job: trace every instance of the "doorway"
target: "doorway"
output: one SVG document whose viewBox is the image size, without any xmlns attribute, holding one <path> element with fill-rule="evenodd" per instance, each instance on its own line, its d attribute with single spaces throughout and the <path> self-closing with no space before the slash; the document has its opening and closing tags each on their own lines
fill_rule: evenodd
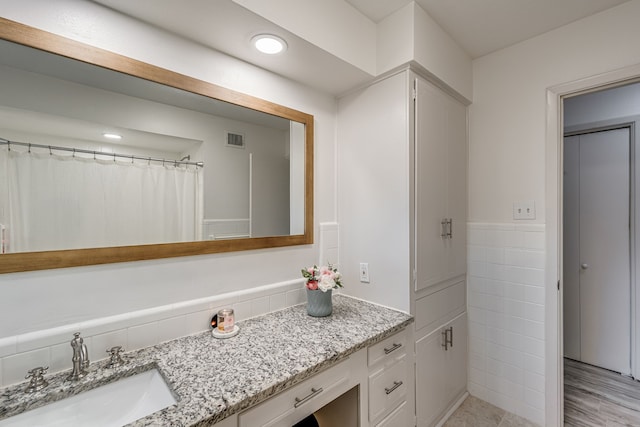
<svg viewBox="0 0 640 427">
<path fill-rule="evenodd" d="M 625 375 L 631 375 L 631 277 L 630 200 L 634 200 L 631 191 L 631 129 L 627 126 L 618 128 L 591 130 L 564 136 L 563 166 L 563 315 L 564 357 L 610 370 Z"/>
</svg>

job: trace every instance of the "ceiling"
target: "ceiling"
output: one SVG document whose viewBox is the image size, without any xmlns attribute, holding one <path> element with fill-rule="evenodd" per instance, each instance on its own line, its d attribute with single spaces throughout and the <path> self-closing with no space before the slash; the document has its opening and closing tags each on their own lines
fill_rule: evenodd
<svg viewBox="0 0 640 427">
<path fill-rule="evenodd" d="M 623 3 L 630 0 L 456 0 L 415 0 L 473 59 L 536 36 Z M 411 0 L 345 0 L 374 22 L 379 21 L 393 12 L 411 2 Z"/>
<path fill-rule="evenodd" d="M 329 93 L 340 94 L 371 79 L 371 75 L 242 7 L 230 0 L 190 0 L 186 2 L 174 0 L 92 0 L 112 9 L 247 62 Z M 631 0 L 414 0 L 474 59 Z M 344 0 L 375 23 L 409 3 L 413 0 Z M 249 41 L 251 36 L 262 32 L 277 34 L 287 40 L 289 47 L 287 55 L 272 57 L 259 54 L 250 47 Z"/>
</svg>

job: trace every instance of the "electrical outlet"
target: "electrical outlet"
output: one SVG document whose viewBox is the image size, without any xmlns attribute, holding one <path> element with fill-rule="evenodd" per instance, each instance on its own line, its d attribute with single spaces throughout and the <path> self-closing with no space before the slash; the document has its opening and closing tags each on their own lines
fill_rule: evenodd
<svg viewBox="0 0 640 427">
<path fill-rule="evenodd" d="M 360 263 L 360 270 L 359 268 L 360 274 L 360 282 L 363 283 L 368 283 L 370 282 L 369 275 L 369 268 L 368 263 Z"/>
</svg>

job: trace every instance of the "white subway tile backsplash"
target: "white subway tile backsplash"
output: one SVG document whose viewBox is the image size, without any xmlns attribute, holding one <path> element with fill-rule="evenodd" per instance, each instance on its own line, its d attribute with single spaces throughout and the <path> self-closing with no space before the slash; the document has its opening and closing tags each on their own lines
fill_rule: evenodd
<svg viewBox="0 0 640 427">
<path fill-rule="evenodd" d="M 18 336 L 11 336 L 13 337 L 0 338 L 0 357 L 2 357 L 14 354 L 17 352 L 17 346 Z"/>
<path fill-rule="evenodd" d="M 468 251 L 469 257 L 468 280 L 468 311 L 476 326 L 470 325 L 469 342 L 470 368 L 475 369 L 467 384 L 470 393 L 504 409 L 542 424 L 544 420 L 544 383 L 545 363 L 544 359 L 545 283 L 545 226 L 541 224 L 517 224 L 469 223 L 468 228 Z"/>
<path fill-rule="evenodd" d="M 210 322 L 213 315 L 218 310 L 203 310 L 198 312 L 192 313 L 185 315 L 185 331 L 186 335 L 191 335 L 197 333 L 202 332 L 210 328 Z M 237 311 L 236 314 L 237 317 Z"/>
<path fill-rule="evenodd" d="M 133 350 L 140 349 L 158 344 L 158 323 L 155 322 L 145 324 L 131 327 L 127 329 L 127 350 Z"/>
<path fill-rule="evenodd" d="M 286 300 L 286 295 L 285 291 L 280 293 L 271 295 L 269 298 L 269 303 L 270 311 L 275 311 L 283 309 L 287 307 Z"/>
<path fill-rule="evenodd" d="M 268 313 L 270 310 L 270 296 L 265 296 L 265 297 L 253 299 L 251 302 L 251 316 L 253 317 L 262 315 Z"/>
<path fill-rule="evenodd" d="M 186 316 L 176 316 L 158 321 L 158 342 L 161 343 L 167 341 L 173 340 L 186 335 Z M 95 337 L 94 340 L 95 343 Z"/>
<path fill-rule="evenodd" d="M 50 346 L 50 353 L 49 372 L 57 372 L 72 368 L 72 363 L 73 351 L 69 342 Z M 93 361 L 97 360 L 90 351 L 89 356 L 89 360 L 93 362 Z M 93 348 L 93 345 L 89 346 L 87 343 L 87 348 L 89 349 Z"/>
<path fill-rule="evenodd" d="M 524 354 L 524 363 L 525 369 L 529 371 L 543 376 L 545 372 L 544 359 L 543 357 L 538 357 L 531 354 Z"/>
<path fill-rule="evenodd" d="M 127 329 L 121 329 L 119 330 L 113 331 L 103 334 L 96 335 L 91 338 L 91 346 L 88 346 L 90 360 L 95 361 L 101 360 L 107 358 L 107 350 L 115 346 L 121 346 L 124 352 L 131 350 L 128 346 L 127 337 Z"/>
<path fill-rule="evenodd" d="M 74 324 L 50 329 L 44 331 L 40 331 L 24 334 L 17 337 L 17 347 L 16 352 L 25 352 L 36 349 L 54 345 L 66 342 L 69 343 L 73 337 L 73 333 L 79 331 L 79 324 Z"/>
<path fill-rule="evenodd" d="M 240 320 L 260 314 L 284 308 L 307 301 L 301 278 L 289 281 L 273 284 L 251 289 L 212 296 L 190 301 L 185 301 L 129 313 L 125 313 L 17 336 L 0 338 L 0 387 L 23 381 L 27 370 L 40 365 L 50 365 L 49 374 L 71 368 L 71 358 L 70 341 L 74 332 L 80 331 L 89 351 L 90 360 L 97 361 L 107 357 L 106 350 L 118 344 L 128 351 L 188 335 L 205 331 L 210 328 L 210 320 L 213 314 L 223 307 L 233 307 L 236 312 L 236 319 Z"/>
<path fill-rule="evenodd" d="M 545 393 L 545 379 L 544 375 L 542 375 L 527 371 L 524 371 L 524 382 L 525 386 L 534 390 L 541 393 Z"/>
<path fill-rule="evenodd" d="M 305 290 L 302 286 L 300 289 L 291 290 L 286 293 L 286 302 L 287 306 L 291 306 L 299 304 L 305 302 L 306 298 Z"/>
<path fill-rule="evenodd" d="M 6 357 L 3 360 L 2 366 L 3 372 L 3 381 L 7 384 L 12 384 L 25 381 L 25 376 L 29 370 L 39 366 L 45 367 L 50 365 L 50 350 L 48 346 L 40 349 L 29 351 Z"/>
<path fill-rule="evenodd" d="M 540 392 L 534 390 L 529 388 L 525 388 L 524 393 L 524 401 L 529 405 L 537 409 L 543 410 L 544 408 L 545 401 L 544 397 L 544 393 Z"/>
</svg>

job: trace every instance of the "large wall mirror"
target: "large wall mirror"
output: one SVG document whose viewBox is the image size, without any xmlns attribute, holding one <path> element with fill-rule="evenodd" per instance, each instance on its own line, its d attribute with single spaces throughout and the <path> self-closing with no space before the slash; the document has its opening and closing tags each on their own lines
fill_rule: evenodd
<svg viewBox="0 0 640 427">
<path fill-rule="evenodd" d="M 308 244 L 313 243 L 313 116 L 0 18 L 0 273 L 13 272 Z"/>
</svg>

